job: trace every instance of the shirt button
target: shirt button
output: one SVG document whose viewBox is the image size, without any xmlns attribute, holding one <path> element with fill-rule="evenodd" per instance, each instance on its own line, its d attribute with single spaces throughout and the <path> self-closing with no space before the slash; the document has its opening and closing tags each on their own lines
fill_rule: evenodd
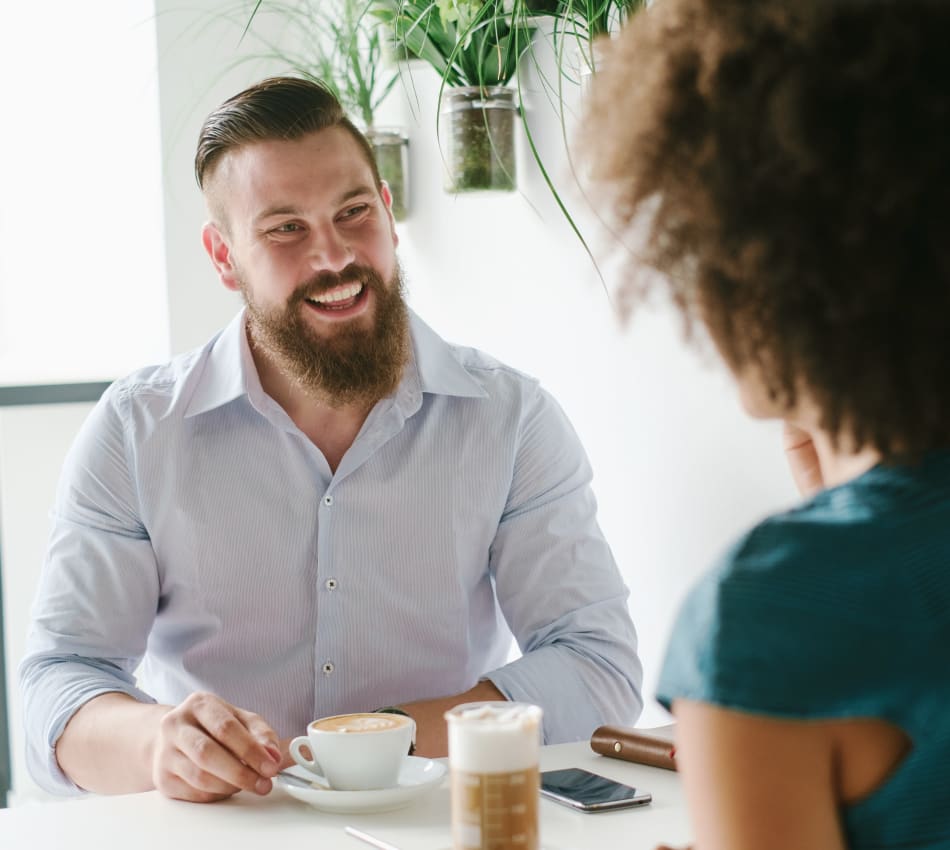
<svg viewBox="0 0 950 850">
<path fill-rule="evenodd" d="M 338 581 L 334 578 L 330 578 L 326 580 L 325 585 L 326 589 L 330 591 L 337 589 L 338 585 Z"/>
<path fill-rule="evenodd" d="M 322 665 L 322 671 L 325 676 L 329 676 L 333 673 L 335 668 L 332 662 L 328 661 Z"/>
<path fill-rule="evenodd" d="M 333 497 L 330 495 L 326 495 L 323 499 L 324 505 L 328 507 L 332 506 L 333 502 Z"/>
</svg>

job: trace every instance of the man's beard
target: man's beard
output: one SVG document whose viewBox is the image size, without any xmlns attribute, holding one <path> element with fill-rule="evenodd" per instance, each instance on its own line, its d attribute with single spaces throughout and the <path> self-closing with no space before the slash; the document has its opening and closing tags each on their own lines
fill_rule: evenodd
<svg viewBox="0 0 950 850">
<path fill-rule="evenodd" d="M 338 273 L 328 272 L 320 273 L 297 287 L 284 306 L 265 309 L 255 303 L 245 280 L 239 276 L 240 288 L 246 302 L 251 345 L 273 358 L 280 371 L 317 399 L 335 408 L 356 404 L 371 405 L 394 392 L 400 381 L 410 353 L 409 323 L 402 275 L 398 264 L 388 287 L 372 267 L 351 264 Z M 375 313 L 371 329 L 360 327 L 366 318 L 362 315 L 352 321 L 329 326 L 324 334 L 316 332 L 304 318 L 305 300 L 342 285 L 358 281 L 375 294 Z"/>
</svg>

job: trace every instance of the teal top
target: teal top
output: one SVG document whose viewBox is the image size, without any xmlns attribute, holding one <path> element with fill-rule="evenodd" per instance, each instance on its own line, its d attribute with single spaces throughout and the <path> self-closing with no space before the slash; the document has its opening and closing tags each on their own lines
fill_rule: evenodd
<svg viewBox="0 0 950 850">
<path fill-rule="evenodd" d="M 764 715 L 791 719 L 880 718 L 901 727 L 911 739 L 914 748 L 879 789 L 857 803 L 841 808 L 842 823 L 851 850 L 950 849 L 950 452 L 931 453 L 919 466 L 878 466 L 846 484 L 824 491 L 798 508 L 766 520 L 743 537 L 691 592 L 677 618 L 658 686 L 658 699 L 667 707 L 678 697 Z"/>
</svg>

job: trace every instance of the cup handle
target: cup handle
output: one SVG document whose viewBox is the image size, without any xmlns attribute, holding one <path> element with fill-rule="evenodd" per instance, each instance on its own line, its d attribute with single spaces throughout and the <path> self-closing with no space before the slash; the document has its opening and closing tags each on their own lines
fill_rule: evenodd
<svg viewBox="0 0 950 850">
<path fill-rule="evenodd" d="M 300 736 L 294 738 L 290 743 L 289 750 L 292 757 L 298 765 L 321 777 L 324 775 L 321 767 L 315 758 L 308 758 L 302 753 L 300 748 L 305 746 L 312 754 L 312 750 L 308 736 Z"/>
</svg>

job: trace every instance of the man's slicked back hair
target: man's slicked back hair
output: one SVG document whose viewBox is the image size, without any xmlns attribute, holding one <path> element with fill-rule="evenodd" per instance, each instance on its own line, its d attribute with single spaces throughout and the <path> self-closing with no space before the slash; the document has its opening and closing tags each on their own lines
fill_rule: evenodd
<svg viewBox="0 0 950 850">
<path fill-rule="evenodd" d="M 363 134 L 347 117 L 343 107 L 327 86 L 316 80 L 285 76 L 268 78 L 230 98 L 208 116 L 200 131 L 195 161 L 195 173 L 199 186 L 204 188 L 205 182 L 226 152 L 257 142 L 276 140 L 295 140 L 314 132 L 335 127 L 345 129 L 359 145 L 372 171 L 377 189 L 381 183 L 373 149 Z"/>
</svg>

